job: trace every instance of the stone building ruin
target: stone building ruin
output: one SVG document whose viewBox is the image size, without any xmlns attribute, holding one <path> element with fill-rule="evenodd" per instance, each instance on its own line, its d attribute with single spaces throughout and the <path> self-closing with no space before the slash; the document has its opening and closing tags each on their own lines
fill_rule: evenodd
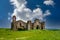
<svg viewBox="0 0 60 40">
<path fill-rule="evenodd" d="M 39 29 L 43 29 L 41 30 L 45 29 L 45 22 L 40 22 L 40 20 L 39 19 L 35 19 L 33 24 L 30 19 L 29 21 L 28 19 L 27 23 L 22 21 L 23 20 L 20 20 L 16 21 L 16 16 L 14 16 L 12 17 L 11 28 L 13 30 L 20 30 L 18 29 L 26 30 Z"/>
</svg>

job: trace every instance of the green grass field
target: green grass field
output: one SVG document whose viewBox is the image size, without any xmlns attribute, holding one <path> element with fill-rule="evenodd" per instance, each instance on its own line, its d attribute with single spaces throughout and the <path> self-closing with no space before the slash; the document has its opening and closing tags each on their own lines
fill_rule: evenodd
<svg viewBox="0 0 60 40">
<path fill-rule="evenodd" d="M 60 30 L 32 30 L 26 31 L 28 30 L 24 31 L 13 31 L 9 29 L 6 29 L 0 28 L 0 40 L 60 40 Z"/>
</svg>

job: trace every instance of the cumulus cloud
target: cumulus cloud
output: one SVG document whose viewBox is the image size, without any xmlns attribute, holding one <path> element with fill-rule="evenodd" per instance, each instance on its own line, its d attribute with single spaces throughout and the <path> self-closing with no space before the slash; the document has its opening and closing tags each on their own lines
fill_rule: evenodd
<svg viewBox="0 0 60 40">
<path fill-rule="evenodd" d="M 36 5 L 36 7 L 40 7 L 40 5 Z"/>
<path fill-rule="evenodd" d="M 9 11 L 8 16 L 11 16 L 11 13 Z"/>
<path fill-rule="evenodd" d="M 43 3 L 47 5 L 52 5 L 53 6 L 55 4 L 53 0 L 45 0 Z"/>
<path fill-rule="evenodd" d="M 9 11 L 8 15 L 8 19 L 10 22 L 11 18 L 11 13 Z"/>
<path fill-rule="evenodd" d="M 37 19 L 43 20 L 43 18 L 49 15 L 50 15 L 50 11 L 48 10 L 47 9 L 45 13 L 44 14 L 41 8 L 37 8 L 32 11 L 32 10 L 26 7 L 27 1 L 25 0 L 10 0 L 11 4 L 14 5 L 14 10 L 12 11 L 14 11 L 11 16 L 15 15 L 17 18 L 16 20 L 24 20 L 22 21 L 27 22 L 29 20 L 33 20 L 35 18 L 39 18 Z"/>
<path fill-rule="evenodd" d="M 9 20 L 12 18 L 8 17 L 8 21 Z"/>
<path fill-rule="evenodd" d="M 49 16 L 51 14 L 49 10 L 46 10 L 44 14 L 44 16 Z"/>
</svg>

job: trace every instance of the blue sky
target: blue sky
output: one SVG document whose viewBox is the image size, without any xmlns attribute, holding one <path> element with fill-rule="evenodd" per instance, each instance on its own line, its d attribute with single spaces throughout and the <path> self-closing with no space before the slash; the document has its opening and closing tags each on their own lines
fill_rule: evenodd
<svg viewBox="0 0 60 40">
<path fill-rule="evenodd" d="M 39 7 L 41 10 L 42 8 L 43 13 L 47 10 L 49 10 L 51 14 L 52 15 L 50 15 L 47 17 L 45 17 L 46 21 L 46 28 L 51 28 L 55 29 L 59 28 L 60 30 L 60 0 L 53 0 L 55 4 L 53 6 L 51 5 L 47 5 L 42 3 L 46 0 L 24 0 L 27 1 L 27 4 L 25 5 L 27 9 L 28 8 L 31 10 L 37 9 Z M 9 1 L 11 0 L 0 0 L 0 27 L 3 28 L 7 28 L 5 27 L 9 28 L 10 26 L 11 20 L 8 20 L 8 17 L 11 17 L 12 13 L 13 14 L 15 7 L 14 9 L 14 5 L 11 5 L 13 4 Z"/>
</svg>

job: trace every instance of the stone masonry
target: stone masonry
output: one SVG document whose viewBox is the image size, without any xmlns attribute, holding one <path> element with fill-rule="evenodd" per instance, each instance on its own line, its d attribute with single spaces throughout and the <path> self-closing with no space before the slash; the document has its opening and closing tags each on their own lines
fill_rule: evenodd
<svg viewBox="0 0 60 40">
<path fill-rule="evenodd" d="M 22 20 L 16 21 L 16 16 L 13 16 L 11 26 L 11 30 L 20 30 L 18 29 L 26 30 L 39 29 L 43 29 L 41 30 L 45 29 L 45 22 L 40 22 L 40 20 L 39 19 L 35 19 L 33 24 L 30 19 L 29 21 L 28 19 L 27 23 L 23 22 Z"/>
</svg>

